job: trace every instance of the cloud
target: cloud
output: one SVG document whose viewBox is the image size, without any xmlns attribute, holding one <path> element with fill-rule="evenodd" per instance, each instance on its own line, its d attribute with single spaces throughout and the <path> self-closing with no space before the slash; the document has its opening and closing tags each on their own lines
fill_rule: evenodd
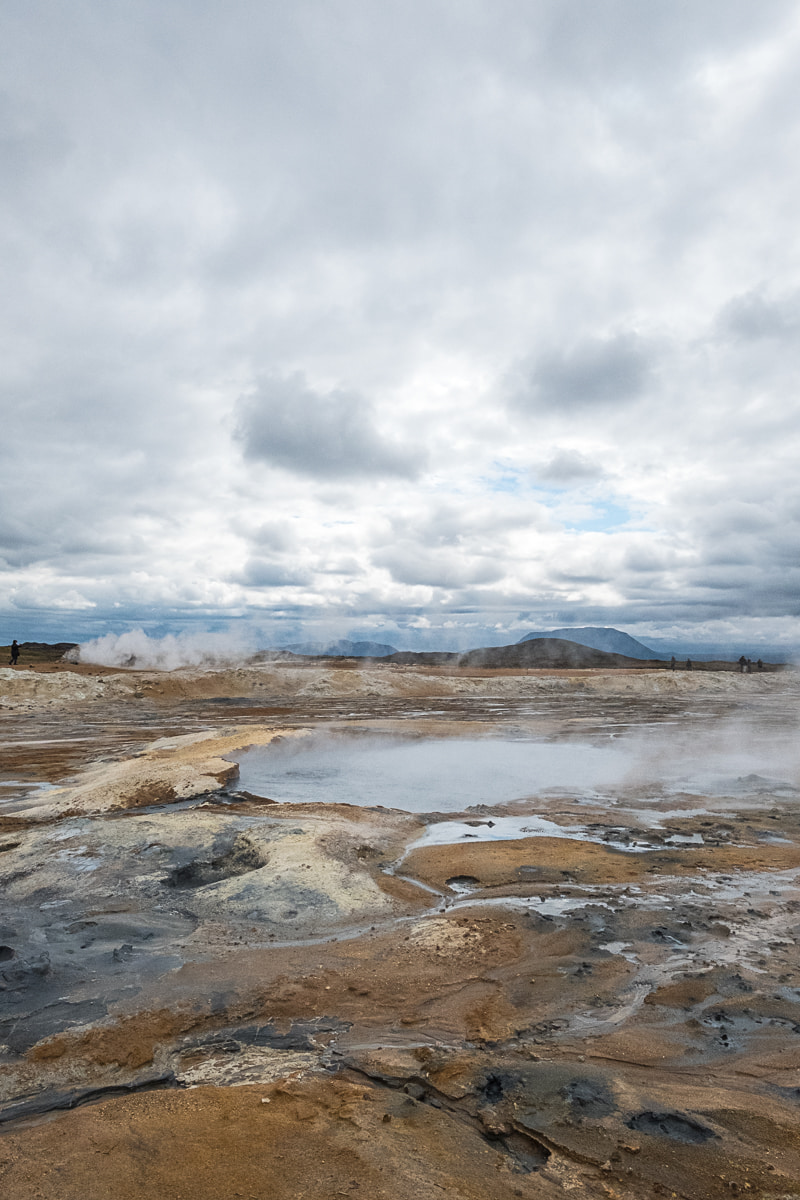
<svg viewBox="0 0 800 1200">
<path fill-rule="evenodd" d="M 501 564 L 486 558 L 471 558 L 443 550 L 433 551 L 418 547 L 398 547 L 374 555 L 376 565 L 386 568 L 394 581 L 403 584 L 447 589 L 456 588 L 460 589 L 470 585 L 495 583 L 503 577 L 504 569 Z"/>
<path fill-rule="evenodd" d="M 324 393 L 310 389 L 301 373 L 289 377 L 264 379 L 254 392 L 241 399 L 239 406 L 239 421 L 236 434 L 247 460 L 266 462 L 302 474 L 319 478 L 398 477 L 413 479 L 421 472 L 426 455 L 380 434 L 375 425 L 373 409 L 362 396 L 339 390 Z"/>
<path fill-rule="evenodd" d="M 95 609 L 97 604 L 74 588 L 65 588 L 62 584 L 56 587 L 51 584 L 50 588 L 32 586 L 15 588 L 10 597 L 10 603 L 13 608 L 25 611 L 48 610 L 60 610 L 71 613 Z"/>
<path fill-rule="evenodd" d="M 292 545 L 292 535 L 288 522 L 276 520 L 262 522 L 250 535 L 250 541 L 261 547 L 280 552 L 289 550 Z"/>
<path fill-rule="evenodd" d="M 796 337 L 800 324 L 800 293 L 794 293 L 775 299 L 769 299 L 755 289 L 733 298 L 722 309 L 718 318 L 718 326 L 722 334 L 744 342 L 754 342 L 766 339 L 782 341 L 791 337 Z"/>
<path fill-rule="evenodd" d="M 252 559 L 247 562 L 241 575 L 241 582 L 250 587 L 269 588 L 306 586 L 311 580 L 310 572 L 280 563 L 259 559 Z"/>
<path fill-rule="evenodd" d="M 578 411 L 607 406 L 616 406 L 629 403 L 643 394 L 652 368 L 651 358 L 636 335 L 621 334 L 606 338 L 589 338 L 565 350 L 553 350 L 543 354 L 521 367 L 511 397 L 512 407 L 532 412 L 549 409 Z"/>
<path fill-rule="evenodd" d="M 602 466 L 577 450 L 565 449 L 556 452 L 553 457 L 533 468 L 533 473 L 536 480 L 545 483 L 566 487 L 597 481 L 603 477 L 605 473 Z"/>
<path fill-rule="evenodd" d="M 535 627 L 632 622 L 769 629 L 800 638 L 793 567 L 800 542 L 798 284 L 792 253 L 800 171 L 795 154 L 800 22 L 792 0 L 706 0 L 698 5 L 501 0 L 307 4 L 243 1 L 235 21 L 220 7 L 143 0 L 133 7 L 31 2 L 0 15 L 4 49 L 0 215 L 3 437 L 0 441 L 0 611 L 22 637 L 74 640 L 140 626 L 149 634 L 251 621 L 265 638 L 344 637 L 350 625 L 436 638 L 502 641 L 524 610 Z"/>
</svg>

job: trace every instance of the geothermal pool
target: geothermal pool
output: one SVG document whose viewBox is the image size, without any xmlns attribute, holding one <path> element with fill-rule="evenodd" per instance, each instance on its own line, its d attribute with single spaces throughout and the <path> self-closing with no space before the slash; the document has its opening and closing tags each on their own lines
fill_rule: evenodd
<svg viewBox="0 0 800 1200">
<path fill-rule="evenodd" d="M 632 787 L 640 789 L 640 799 L 677 792 L 752 798 L 762 792 L 795 791 L 796 766 L 786 761 L 785 747 L 766 741 L 752 745 L 747 752 L 709 743 L 695 748 L 676 730 L 672 740 L 660 735 L 610 736 L 607 742 L 541 741 L 512 738 L 393 738 L 365 736 L 316 736 L 248 749 L 234 756 L 241 769 L 236 788 L 284 803 L 326 802 L 391 808 L 412 812 L 459 812 L 476 805 L 499 805 L 536 796 L 566 794 L 592 800 Z"/>
<path fill-rule="evenodd" d="M 329 802 L 400 809 L 411 812 L 458 811 L 479 804 L 501 804 L 555 789 L 594 790 L 614 783 L 625 769 L 627 756 L 613 745 L 599 747 L 500 739 L 397 739 L 346 738 L 312 739 L 251 749 L 236 757 L 240 767 L 239 788 L 283 802 Z"/>
</svg>

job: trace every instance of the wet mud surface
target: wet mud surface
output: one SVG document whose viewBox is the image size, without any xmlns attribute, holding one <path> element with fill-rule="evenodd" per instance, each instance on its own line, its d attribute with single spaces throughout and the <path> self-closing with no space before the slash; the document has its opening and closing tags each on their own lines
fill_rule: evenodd
<svg viewBox="0 0 800 1200">
<path fill-rule="evenodd" d="M 757 1197 L 774 1200 L 800 1195 L 800 783 L 797 756 L 797 682 L 793 676 L 669 678 L 655 672 L 452 675 L 398 670 L 279 669 L 257 672 L 55 672 L 0 679 L 3 732 L 0 790 L 0 1189 L 13 1200 L 118 1197 L 419 1197 Z M 367 745 L 386 737 L 454 746 L 464 739 L 517 739 L 575 747 L 617 745 L 631 749 L 631 772 L 597 787 L 540 790 L 514 800 L 443 809 L 420 811 L 343 802 L 347 781 L 338 780 L 335 802 L 284 803 L 243 789 L 235 765 L 243 747 L 325 747 L 334 738 Z M 756 770 L 738 769 L 746 750 Z"/>
</svg>

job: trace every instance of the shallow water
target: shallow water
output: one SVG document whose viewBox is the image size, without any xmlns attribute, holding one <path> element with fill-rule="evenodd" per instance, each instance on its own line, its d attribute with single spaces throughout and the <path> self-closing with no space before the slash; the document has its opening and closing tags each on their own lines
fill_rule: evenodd
<svg viewBox="0 0 800 1200">
<path fill-rule="evenodd" d="M 653 843 L 642 841 L 618 840 L 608 831 L 592 833 L 584 826 L 573 824 L 565 825 L 537 816 L 526 815 L 522 816 L 497 816 L 493 820 L 441 821 L 428 825 L 422 835 L 410 844 L 406 853 L 423 846 L 454 844 L 467 840 L 494 841 L 516 840 L 533 837 L 551 837 L 593 842 L 626 852 L 637 852 L 653 848 Z M 703 844 L 702 836 L 698 834 L 682 839 L 690 844 Z"/>
<path fill-rule="evenodd" d="M 456 812 L 478 804 L 496 805 L 532 796 L 545 791 L 572 789 L 586 792 L 613 785 L 627 769 L 627 755 L 618 744 L 603 746 L 493 739 L 404 740 L 372 739 L 309 739 L 298 743 L 249 749 L 236 757 L 241 771 L 236 787 L 282 802 L 327 802 L 393 808 L 413 812 Z"/>
<path fill-rule="evenodd" d="M 660 797 L 679 791 L 752 799 L 760 795 L 791 793 L 796 785 L 796 763 L 788 761 L 786 741 L 754 737 L 751 730 L 745 745 L 715 744 L 709 739 L 702 745 L 687 744 L 686 730 L 611 737 L 606 742 L 541 741 L 512 738 L 419 739 L 374 737 L 312 737 L 248 749 L 235 756 L 240 768 L 237 788 L 281 802 L 301 803 L 320 802 L 386 807 L 412 812 L 459 812 L 476 805 L 499 805 L 545 794 L 607 799 L 624 788 L 636 788 L 641 804 L 649 801 L 641 794 L 651 785 Z"/>
</svg>

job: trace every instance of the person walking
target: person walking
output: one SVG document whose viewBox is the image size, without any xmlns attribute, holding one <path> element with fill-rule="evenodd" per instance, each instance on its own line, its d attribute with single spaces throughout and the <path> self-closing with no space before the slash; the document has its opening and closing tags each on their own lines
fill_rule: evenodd
<svg viewBox="0 0 800 1200">
<path fill-rule="evenodd" d="M 18 644 L 16 639 L 13 639 L 11 646 L 11 656 L 9 662 L 9 664 L 15 667 L 20 653 Z"/>
</svg>

